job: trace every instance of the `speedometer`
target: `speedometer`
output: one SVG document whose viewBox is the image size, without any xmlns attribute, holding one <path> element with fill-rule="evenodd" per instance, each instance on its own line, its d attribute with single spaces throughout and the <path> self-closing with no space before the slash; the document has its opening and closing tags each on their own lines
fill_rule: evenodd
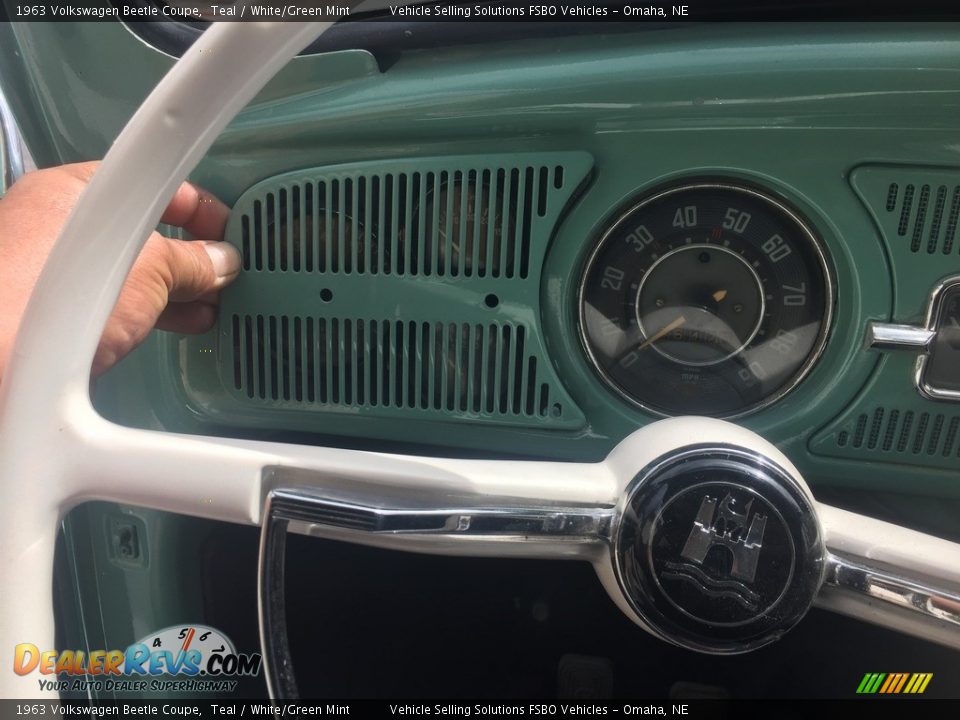
<svg viewBox="0 0 960 720">
<path fill-rule="evenodd" d="M 664 415 L 691 414 L 732 417 L 766 406 L 793 388 L 811 368 L 823 348 L 832 313 L 832 284 L 823 248 L 808 224 L 783 202 L 755 188 L 721 182 L 702 182 L 662 189 L 634 205 L 603 234 L 588 263 L 579 296 L 580 329 L 586 351 L 603 380 L 624 397 L 643 408 Z"/>
</svg>

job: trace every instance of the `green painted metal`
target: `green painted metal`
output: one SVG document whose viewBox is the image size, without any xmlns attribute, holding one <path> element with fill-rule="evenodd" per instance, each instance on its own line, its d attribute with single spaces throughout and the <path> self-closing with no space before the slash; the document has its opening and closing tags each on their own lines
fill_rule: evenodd
<svg viewBox="0 0 960 720">
<path fill-rule="evenodd" d="M 922 323 L 933 287 L 947 277 L 960 274 L 960 169 L 887 165 L 870 165 L 854 169 L 850 177 L 851 183 L 879 229 L 888 254 L 894 278 L 895 300 L 893 315 L 894 322 Z"/>
<path fill-rule="evenodd" d="M 881 235 L 893 269 L 895 294 L 892 320 L 899 323 L 923 325 L 934 286 L 948 277 L 960 275 L 960 170 L 913 166 L 871 165 L 858 168 L 851 174 L 850 182 L 871 215 Z M 813 453 L 854 460 L 954 470 L 960 468 L 960 404 L 926 399 L 917 391 L 915 378 L 918 356 L 911 353 L 886 354 L 875 373 L 858 397 L 810 441 Z"/>
<path fill-rule="evenodd" d="M 0 23 L 0 80 L 30 152 L 39 167 L 102 158 L 114 139 L 152 89 L 176 60 L 146 45 L 119 23 L 103 22 Z M 290 62 L 261 92 L 253 102 L 266 107 L 273 100 L 293 94 L 309 94 L 318 99 L 337 92 L 342 85 L 378 75 L 380 70 L 370 52 L 350 50 Z"/>
<path fill-rule="evenodd" d="M 864 412 L 868 444 L 876 408 L 902 408 L 916 400 L 907 359 L 864 350 L 864 329 L 870 320 L 916 321 L 932 278 L 960 269 L 948 258 L 895 254 L 884 237 L 884 217 L 858 198 L 863 167 L 960 168 L 960 38 L 954 25 L 691 25 L 641 33 L 433 49 L 401 54 L 383 71 L 366 52 L 297 58 L 228 128 L 192 177 L 231 204 L 259 182 L 306 168 L 455 156 L 584 153 L 593 159 L 594 173 L 548 238 L 537 289 L 543 349 L 583 421 L 578 427 L 500 426 L 492 424 L 285 410 L 264 421 L 261 407 L 227 406 L 235 397 L 219 380 L 218 344 L 224 328 L 192 339 L 158 333 L 98 383 L 97 405 L 107 417 L 131 425 L 187 432 L 390 450 L 597 460 L 632 430 L 653 420 L 609 392 L 584 358 L 575 323 L 577 281 L 591 246 L 624 205 L 667 180 L 718 176 L 758 183 L 799 209 L 824 240 L 837 288 L 836 318 L 826 352 L 802 385 L 776 405 L 739 421 L 778 444 L 814 486 L 832 485 L 958 496 L 957 467 L 921 446 L 923 465 L 825 450 L 845 428 L 852 438 Z M 172 61 L 112 23 L 0 24 L 0 79 L 39 165 L 99 157 Z M 126 588 L 159 593 L 177 622 L 193 618 L 195 594 L 171 581 L 182 573 L 173 563 L 161 575 L 97 563 L 77 570 L 85 620 L 96 628 L 101 604 L 108 620 L 91 645 L 119 646 L 135 639 L 127 614 L 140 612 Z M 201 521 L 152 513 L 144 521 L 161 542 Z M 73 545 L 93 544 L 102 558 L 108 541 L 98 522 L 67 526 Z M 395 301 L 421 303 L 425 290 L 413 282 Z M 182 547 L 170 557 L 189 558 L 196 547 Z M 143 625 L 162 623 L 164 615 L 143 616 Z"/>
<path fill-rule="evenodd" d="M 82 633 L 68 625 L 63 649 L 104 650 L 125 650 L 129 645 L 162 628 L 181 623 L 203 623 L 205 618 L 202 590 L 204 581 L 203 548 L 217 523 L 192 519 L 188 523 L 171 522 L 169 514 L 106 503 L 86 503 L 71 512 L 64 523 L 65 542 L 61 556 L 75 591 L 76 612 L 83 618 Z M 115 551 L 114 531 L 119 524 L 137 528 L 137 557 L 125 557 Z M 161 692 L 122 692 L 102 688 L 92 693 L 103 700 L 124 697 L 163 697 Z"/>
<path fill-rule="evenodd" d="M 222 295 L 215 378 L 203 372 L 210 364 L 192 362 L 202 354 L 187 355 L 182 367 L 191 391 L 214 399 L 209 404 L 221 418 L 238 411 L 242 422 L 324 430 L 333 414 L 348 415 L 351 422 L 370 417 L 576 429 L 586 420 L 564 388 L 547 355 L 540 322 L 540 278 L 547 247 L 561 213 L 593 167 L 586 153 L 542 153 L 429 158 L 343 165 L 288 173 L 256 184 L 238 200 L 225 236 L 244 253 L 244 272 Z"/>
<path fill-rule="evenodd" d="M 127 401 L 114 417 L 127 423 L 154 422 L 179 431 L 428 451 L 441 445 L 471 454 L 589 460 L 600 458 L 624 435 L 653 419 L 631 408 L 607 390 L 585 360 L 575 327 L 576 283 L 589 248 L 622 206 L 663 181 L 717 175 L 761 184 L 799 208 L 825 240 L 838 290 L 836 320 L 825 355 L 802 385 L 777 405 L 740 421 L 780 445 L 813 483 L 896 489 L 902 485 L 901 467 L 847 460 L 812 453 L 808 446 L 817 429 L 827 427 L 858 397 L 881 360 L 861 347 L 866 322 L 892 318 L 895 300 L 891 262 L 877 225 L 848 183 L 849 174 L 863 163 L 960 167 L 955 107 L 960 101 L 960 39 L 945 26 L 693 26 L 629 36 L 505 44 L 494 53 L 467 47 L 419 51 L 401 56 L 384 72 L 351 65 L 346 82 L 331 74 L 329 86 L 279 81 L 268 87 L 269 99 L 252 104 L 225 132 L 193 178 L 232 203 L 259 181 L 304 168 L 469 154 L 585 152 L 594 158 L 595 174 L 561 221 L 541 269 L 540 318 L 546 350 L 565 389 L 587 421 L 578 429 L 513 428 L 509 431 L 458 423 L 404 422 L 393 418 L 329 413 L 326 422 L 280 419 L 260 424 L 259 412 L 221 412 L 228 390 L 192 378 L 217 378 L 218 333 L 192 338 L 160 335 L 128 362 L 127 374 L 102 379 L 105 393 L 112 383 L 147 384 L 144 408 Z M 94 25 L 79 27 L 72 36 L 40 25 L 18 28 L 14 39 L 30 59 L 25 73 L 38 126 L 67 125 L 45 157 L 73 159 L 101 152 L 124 117 L 169 62 L 115 29 Z M 83 54 L 95 42 L 124 48 L 126 66 L 137 69 L 138 83 L 127 83 Z M 916 492 L 960 492 L 952 473 L 932 465 L 912 470 L 911 483 Z M 297 77 L 319 77 L 336 71 L 335 57 L 298 58 Z M 74 96 L 93 97 L 112 94 L 111 106 L 88 107 L 82 116 Z M 61 47 L 55 68 L 39 47 Z M 73 60 L 84 70 L 79 78 L 68 71 Z"/>
<path fill-rule="evenodd" d="M 902 479 L 901 490 L 915 490 L 915 473 L 921 473 L 927 468 L 940 468 L 955 472 L 960 465 L 960 408 L 957 404 L 931 401 L 921 397 L 913 384 L 916 357 L 908 354 L 884 357 L 877 372 L 852 404 L 810 440 L 811 451 L 824 456 L 885 465 L 912 466 L 905 476 L 903 466 L 897 471 Z"/>
</svg>

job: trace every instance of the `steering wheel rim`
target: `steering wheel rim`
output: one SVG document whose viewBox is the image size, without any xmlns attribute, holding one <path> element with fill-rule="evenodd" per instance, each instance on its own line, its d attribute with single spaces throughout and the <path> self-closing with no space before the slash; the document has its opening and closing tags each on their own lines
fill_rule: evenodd
<svg viewBox="0 0 960 720">
<path fill-rule="evenodd" d="M 0 392 L 0 510 L 4 550 L 0 552 L 0 575 L 13 586 L 26 584 L 23 592 L 5 594 L 0 621 L 0 636 L 6 648 L 28 640 L 40 646 L 53 647 L 52 598 L 52 552 L 59 518 L 87 494 L 76 478 L 84 440 L 99 425 L 89 399 L 89 375 L 99 338 L 132 265 L 173 194 L 229 122 L 292 57 L 333 23 L 218 23 L 194 44 L 156 87 L 113 144 L 67 221 L 28 302 Z M 3 697 L 35 696 L 36 682 L 16 682 L 5 672 L 0 682 Z M 232 508 L 224 514 L 250 516 L 249 508 Z M 54 353 L 51 338 L 71 353 Z M 83 315 L 66 308 L 85 308 Z"/>
<path fill-rule="evenodd" d="M 613 517 L 640 470 L 695 443 L 746 448 L 773 463 L 794 480 L 818 518 L 829 553 L 817 583 L 820 604 L 842 612 L 897 626 L 906 632 L 960 647 L 960 545 L 815 503 L 798 470 L 773 446 L 747 429 L 707 418 L 679 418 L 657 422 L 628 436 L 600 463 L 484 461 L 398 456 L 334 449 L 170 434 L 119 427 L 98 416 L 89 400 L 88 377 L 100 335 L 135 259 L 173 193 L 227 124 L 283 65 L 332 23 L 221 23 L 208 30 L 163 79 L 117 139 L 79 201 L 54 248 L 27 307 L 0 394 L 0 582 L 17 592 L 5 592 L 0 610 L 0 648 L 27 642 L 54 648 L 52 577 L 54 545 L 60 518 L 74 506 L 87 500 L 108 500 L 237 523 L 262 524 L 265 500 L 283 486 L 322 488 L 324 503 L 333 499 L 384 514 L 417 513 L 432 502 L 431 517 L 458 518 L 458 524 L 398 531 L 344 529 L 333 524 L 312 523 L 321 535 L 423 552 L 587 559 L 613 598 L 635 622 L 650 629 L 625 596 L 609 554 L 610 530 L 587 523 L 573 533 L 557 519 Z M 0 697 L 45 697 L 32 677 L 1 673 Z M 476 532 L 469 521 L 486 513 L 533 521 L 519 532 L 509 523 L 497 532 Z M 456 504 L 436 506 L 438 497 Z M 82 316 L 68 308 L 88 308 Z"/>
</svg>

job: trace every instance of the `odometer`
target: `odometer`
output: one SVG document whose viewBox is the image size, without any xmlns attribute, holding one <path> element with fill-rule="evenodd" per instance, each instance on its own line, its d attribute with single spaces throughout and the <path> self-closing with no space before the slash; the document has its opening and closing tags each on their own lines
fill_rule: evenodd
<svg viewBox="0 0 960 720">
<path fill-rule="evenodd" d="M 644 408 L 663 415 L 693 414 L 730 417 L 760 408 L 787 393 L 805 375 L 822 350 L 832 311 L 832 286 L 824 252 L 809 226 L 781 201 L 754 188 L 705 181 L 661 190 L 637 203 L 605 232 L 589 261 L 580 292 L 580 325 L 585 347 L 602 378 L 620 394 Z"/>
</svg>

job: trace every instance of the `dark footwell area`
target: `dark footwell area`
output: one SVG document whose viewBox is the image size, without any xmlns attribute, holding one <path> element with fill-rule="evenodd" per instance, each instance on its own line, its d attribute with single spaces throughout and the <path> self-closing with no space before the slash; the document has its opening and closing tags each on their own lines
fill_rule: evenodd
<svg viewBox="0 0 960 720">
<path fill-rule="evenodd" d="M 723 657 L 702 655 L 668 645 L 635 626 L 611 601 L 586 563 L 437 557 L 394 552 L 290 535 L 287 554 L 287 606 L 290 646 L 302 697 L 527 699 L 606 695 L 625 698 L 662 698 L 705 694 L 732 697 L 852 697 L 866 672 L 934 672 L 925 697 L 960 697 L 960 653 L 814 608 L 781 642 L 747 655 Z M 256 599 L 257 530 L 223 525 L 211 536 L 205 548 L 207 621 L 228 633 L 240 647 L 257 648 Z"/>
</svg>

